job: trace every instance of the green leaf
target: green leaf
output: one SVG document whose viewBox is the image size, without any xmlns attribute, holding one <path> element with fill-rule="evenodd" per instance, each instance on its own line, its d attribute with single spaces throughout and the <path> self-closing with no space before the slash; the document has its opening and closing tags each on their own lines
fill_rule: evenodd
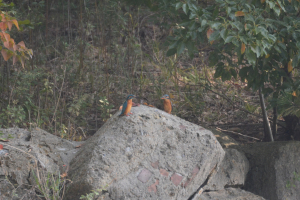
<svg viewBox="0 0 300 200">
<path fill-rule="evenodd" d="M 231 74 L 236 80 L 237 76 L 237 73 L 235 69 L 231 68 L 230 69 Z"/>
<path fill-rule="evenodd" d="M 231 7 L 228 6 L 226 10 L 227 14 L 230 14 L 231 10 Z"/>
<path fill-rule="evenodd" d="M 275 6 L 275 3 L 271 1 L 268 1 L 269 6 L 272 10 Z"/>
<path fill-rule="evenodd" d="M 274 9 L 273 9 L 278 16 L 280 15 L 280 8 L 278 7 L 274 7 Z"/>
<path fill-rule="evenodd" d="M 242 81 L 244 82 L 244 81 L 248 75 L 249 67 L 243 67 L 239 72 L 239 76 L 240 76 Z"/>
<path fill-rule="evenodd" d="M 171 48 L 173 49 L 169 49 L 166 54 L 167 57 L 171 56 L 177 53 L 177 49 L 175 48 Z"/>
<path fill-rule="evenodd" d="M 193 13 L 191 13 L 189 17 L 189 19 L 195 19 L 197 16 L 197 14 Z"/>
<path fill-rule="evenodd" d="M 183 4 L 182 8 L 185 13 L 186 15 L 187 13 L 187 5 L 185 4 Z"/>
<path fill-rule="evenodd" d="M 169 49 L 171 49 L 176 48 L 180 40 L 175 41 L 173 44 L 172 43 L 169 47 Z"/>
<path fill-rule="evenodd" d="M 215 31 L 210 35 L 209 40 L 209 42 L 212 41 L 219 39 L 219 31 Z"/>
<path fill-rule="evenodd" d="M 217 67 L 215 71 L 214 78 L 217 78 L 221 76 L 224 70 L 224 66 L 222 65 L 221 65 Z"/>
<path fill-rule="evenodd" d="M 247 48 L 246 51 L 245 55 L 247 59 L 250 64 L 255 65 L 256 61 L 256 56 L 254 52 L 249 48 Z"/>
<path fill-rule="evenodd" d="M 190 40 L 186 42 L 186 47 L 188 50 L 189 55 L 192 57 L 194 54 L 194 42 L 191 40 Z"/>
<path fill-rule="evenodd" d="M 175 7 L 176 10 L 180 9 L 183 5 L 183 3 L 182 2 L 178 2 Z"/>
<path fill-rule="evenodd" d="M 183 51 L 185 49 L 185 45 L 183 41 L 182 42 L 181 41 L 177 47 L 177 54 L 180 55 Z"/>
<path fill-rule="evenodd" d="M 222 74 L 222 78 L 221 76 L 223 82 L 231 79 L 231 74 L 228 70 L 224 70 Z"/>
<path fill-rule="evenodd" d="M 278 45 L 280 47 L 286 51 L 286 45 L 283 43 L 279 42 Z"/>
<path fill-rule="evenodd" d="M 20 25 L 25 24 L 30 24 L 30 20 L 25 20 L 23 21 L 18 21 L 19 26 Z"/>
<path fill-rule="evenodd" d="M 225 44 L 228 43 L 232 42 L 236 37 L 234 36 L 228 36 L 225 40 Z"/>
<path fill-rule="evenodd" d="M 216 65 L 219 61 L 218 56 L 219 55 L 215 52 L 216 53 L 211 53 L 209 56 L 209 66 L 212 67 Z"/>
<path fill-rule="evenodd" d="M 279 53 L 281 53 L 281 52 L 280 48 L 276 45 L 274 45 L 274 49 Z"/>
<path fill-rule="evenodd" d="M 212 24 L 211 23 L 211 28 L 215 30 L 219 28 L 221 25 L 221 23 L 217 22 Z"/>
<path fill-rule="evenodd" d="M 216 8 L 215 7 L 214 11 L 212 15 L 213 20 L 214 19 L 218 16 L 219 12 L 219 8 L 217 5 Z"/>
<path fill-rule="evenodd" d="M 298 54 L 297 56 L 296 54 L 293 59 L 292 65 L 294 69 L 295 68 L 296 68 L 298 64 L 299 60 Z"/>
<path fill-rule="evenodd" d="M 223 29 L 220 33 L 220 35 L 223 39 L 224 41 L 225 39 L 226 38 L 228 34 L 228 30 L 227 29 Z"/>
<path fill-rule="evenodd" d="M 207 20 L 205 19 L 204 18 L 201 22 L 201 27 L 205 26 L 207 24 Z"/>
</svg>

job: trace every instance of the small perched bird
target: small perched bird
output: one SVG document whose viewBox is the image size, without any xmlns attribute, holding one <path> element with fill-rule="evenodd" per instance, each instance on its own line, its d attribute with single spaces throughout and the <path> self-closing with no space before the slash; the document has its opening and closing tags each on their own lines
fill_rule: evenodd
<svg viewBox="0 0 300 200">
<path fill-rule="evenodd" d="M 124 103 L 123 102 L 122 111 L 120 115 L 120 116 L 124 115 L 129 116 L 128 113 L 133 114 L 130 112 L 132 105 L 132 100 L 135 96 L 131 94 L 129 95 L 128 95 Z"/>
<path fill-rule="evenodd" d="M 170 99 L 169 95 L 166 94 L 162 96 L 161 99 L 164 99 L 164 111 L 170 114 L 171 114 L 172 108 L 171 100 Z"/>
</svg>

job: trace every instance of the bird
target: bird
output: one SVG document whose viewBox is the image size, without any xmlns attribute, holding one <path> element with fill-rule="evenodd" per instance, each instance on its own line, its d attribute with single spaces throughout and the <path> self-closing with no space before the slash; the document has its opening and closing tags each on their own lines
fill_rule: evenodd
<svg viewBox="0 0 300 200">
<path fill-rule="evenodd" d="M 122 116 L 124 115 L 129 116 L 128 113 L 133 114 L 130 112 L 132 105 L 132 99 L 136 97 L 135 96 L 131 94 L 129 95 L 128 95 L 124 103 L 123 104 L 121 114 L 118 116 Z"/>
<path fill-rule="evenodd" d="M 162 96 L 161 99 L 164 99 L 164 111 L 170 114 L 171 114 L 172 109 L 172 105 L 169 95 L 166 94 Z"/>
</svg>

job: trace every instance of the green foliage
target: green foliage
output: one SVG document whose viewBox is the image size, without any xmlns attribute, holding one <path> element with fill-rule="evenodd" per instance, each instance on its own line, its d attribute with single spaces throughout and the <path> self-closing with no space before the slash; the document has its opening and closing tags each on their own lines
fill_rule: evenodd
<svg viewBox="0 0 300 200">
<path fill-rule="evenodd" d="M 101 117 L 103 120 L 104 121 L 105 121 L 111 117 L 110 110 L 111 108 L 112 110 L 113 106 L 112 104 L 111 106 L 107 99 L 105 95 L 104 97 L 100 97 L 100 101 L 99 99 L 100 104 L 99 108 L 101 112 Z"/>
<path fill-rule="evenodd" d="M 24 125 L 25 113 L 24 109 L 19 105 L 18 106 L 16 105 L 12 106 L 8 105 L 7 108 L 3 108 L 1 113 L 0 114 L 0 128 L 1 126 L 1 125 L 10 126 L 20 126 Z"/>
<path fill-rule="evenodd" d="M 81 195 L 80 199 L 89 200 L 94 200 L 99 199 L 99 194 L 100 196 L 102 192 L 105 191 L 108 186 L 108 183 L 107 185 L 98 189 L 90 191 L 92 192 L 90 193 L 85 195 Z"/>
<path fill-rule="evenodd" d="M 295 181 L 300 182 L 300 174 L 296 172 L 294 172 L 293 175 L 294 175 L 292 180 L 288 181 L 286 185 L 286 188 L 296 187 L 295 182 L 297 182 Z"/>
<path fill-rule="evenodd" d="M 300 96 L 299 98 L 300 93 L 299 90 L 295 91 L 289 90 L 291 89 L 288 89 L 284 90 L 278 98 L 279 99 L 273 99 L 272 103 L 276 103 L 278 107 L 278 111 L 280 115 L 285 116 L 290 115 L 294 115 L 298 117 L 300 117 Z"/>
<path fill-rule="evenodd" d="M 38 189 L 41 194 L 42 195 L 37 195 L 44 198 L 47 200 L 60 200 L 62 199 L 61 195 L 64 188 L 63 186 L 64 180 L 65 179 L 61 179 L 60 174 L 61 173 L 56 174 L 56 175 L 49 173 L 45 176 L 41 173 L 38 175 L 37 176 L 33 170 L 32 169 L 32 173 L 36 183 Z M 38 170 L 37 173 L 39 173 Z"/>
<path fill-rule="evenodd" d="M 182 17 L 182 22 L 177 25 L 174 29 L 173 43 L 169 47 L 168 56 L 182 53 L 184 48 L 187 48 L 192 57 L 195 52 L 195 48 L 190 44 L 209 43 L 214 49 L 210 55 L 210 66 L 217 66 L 215 77 L 221 77 L 223 81 L 229 80 L 233 77 L 236 78 L 238 73 L 241 80 L 247 80 L 248 86 L 256 90 L 267 82 L 271 83 L 271 87 L 281 89 L 278 84 L 282 77 L 287 77 L 287 73 L 280 66 L 287 68 L 289 62 L 292 61 L 293 69 L 298 67 L 300 53 L 299 49 L 300 45 L 300 34 L 299 30 L 300 24 L 300 20 L 298 17 L 298 8 L 300 4 L 298 1 L 285 1 L 281 0 L 277 1 L 266 1 L 264 4 L 257 0 L 234 0 L 230 1 L 216 0 L 214 4 L 205 6 L 201 5 L 198 1 L 189 0 L 184 3 L 180 2 L 172 5 L 179 13 L 183 12 L 187 17 Z"/>
</svg>

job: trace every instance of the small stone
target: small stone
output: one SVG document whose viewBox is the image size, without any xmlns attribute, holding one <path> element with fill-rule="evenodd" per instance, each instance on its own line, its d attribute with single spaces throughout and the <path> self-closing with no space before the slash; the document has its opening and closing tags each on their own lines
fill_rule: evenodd
<svg viewBox="0 0 300 200">
<path fill-rule="evenodd" d="M 169 175 L 169 173 L 164 169 L 160 169 L 160 174 L 166 177 L 170 176 Z"/>
<path fill-rule="evenodd" d="M 151 164 L 152 167 L 156 169 L 158 168 L 159 163 L 158 159 L 156 162 L 152 163 Z"/>
<path fill-rule="evenodd" d="M 183 179 L 182 175 L 178 174 L 179 173 L 174 173 L 171 178 L 171 180 L 175 186 L 178 186 L 182 180 Z"/>
<path fill-rule="evenodd" d="M 145 169 L 143 169 L 139 174 L 137 177 L 138 179 L 139 180 L 144 183 L 145 183 L 151 178 L 152 174 L 149 170 Z"/>
<path fill-rule="evenodd" d="M 155 187 L 159 184 L 159 180 L 156 180 L 156 182 L 152 184 L 152 185 L 148 187 L 148 192 L 152 192 L 156 193 L 157 192 L 157 188 Z"/>
</svg>

